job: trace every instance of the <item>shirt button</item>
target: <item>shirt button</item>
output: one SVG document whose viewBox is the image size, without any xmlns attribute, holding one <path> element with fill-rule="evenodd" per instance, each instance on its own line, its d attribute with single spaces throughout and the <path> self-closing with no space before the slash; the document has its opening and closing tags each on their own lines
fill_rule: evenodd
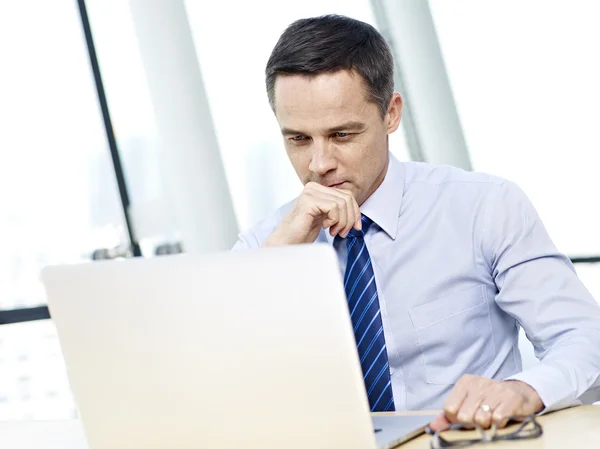
<svg viewBox="0 0 600 449">
<path fill-rule="evenodd" d="M 390 368 L 390 375 L 393 375 L 395 371 L 393 368 Z"/>
</svg>

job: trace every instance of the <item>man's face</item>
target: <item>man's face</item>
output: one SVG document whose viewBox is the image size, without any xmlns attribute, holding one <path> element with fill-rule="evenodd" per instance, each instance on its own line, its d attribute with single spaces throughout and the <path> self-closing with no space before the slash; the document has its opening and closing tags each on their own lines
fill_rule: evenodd
<svg viewBox="0 0 600 449">
<path fill-rule="evenodd" d="M 355 72 L 343 70 L 337 72 L 310 77 L 299 75 L 278 75 L 275 85 L 275 113 L 281 129 L 289 159 L 303 184 L 313 181 L 325 186 L 341 188 L 352 191 L 359 206 L 379 187 L 387 171 L 388 159 L 388 135 L 397 129 L 400 119 L 402 101 L 399 94 L 394 94 L 383 120 L 378 106 L 369 100 L 363 78 Z"/>
</svg>

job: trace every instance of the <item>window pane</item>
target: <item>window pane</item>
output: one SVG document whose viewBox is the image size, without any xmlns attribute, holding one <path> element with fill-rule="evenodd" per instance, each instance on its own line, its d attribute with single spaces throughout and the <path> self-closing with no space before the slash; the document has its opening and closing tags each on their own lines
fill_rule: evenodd
<svg viewBox="0 0 600 449">
<path fill-rule="evenodd" d="M 187 0 L 186 4 L 223 159 L 240 227 L 244 229 L 270 213 L 277 207 L 294 198 L 300 191 L 301 185 L 287 158 L 277 123 L 268 103 L 265 87 L 264 70 L 269 56 L 280 35 L 291 22 L 301 18 L 331 13 L 343 14 L 373 24 L 375 20 L 368 0 L 308 0 L 301 2 L 267 1 L 241 2 L 235 3 L 235 15 L 231 11 L 232 5 L 226 2 Z M 390 139 L 393 152 L 406 161 L 408 157 L 401 129 Z"/>
<path fill-rule="evenodd" d="M 597 168 L 600 163 L 600 108 L 600 66 L 598 58 L 600 3 L 583 0 L 553 2 L 512 0 L 496 1 L 461 0 L 457 1 L 430 0 L 432 12 L 475 169 L 506 177 L 518 183 L 531 198 L 559 249 L 571 255 L 600 254 L 600 210 L 597 199 L 600 186 Z"/>
<path fill-rule="evenodd" d="M 579 277 L 591 293 L 596 300 L 600 303 L 600 263 L 591 263 L 587 264 L 576 264 L 575 266 Z"/>
<path fill-rule="evenodd" d="M 128 2 L 121 0 L 88 0 L 86 3 L 115 133 L 131 203 L 131 214 L 136 234 L 145 256 L 153 256 L 156 245 L 177 240 L 178 235 L 172 212 L 166 199 L 159 161 L 158 144 L 152 104 L 138 47 Z"/>
<path fill-rule="evenodd" d="M 0 81 L 0 121 L 3 125 L 0 135 L 0 189 L 2 193 L 0 217 L 0 309 L 36 305 L 45 302 L 43 289 L 38 280 L 39 270 L 47 264 L 76 262 L 87 258 L 94 249 L 101 247 L 114 247 L 127 241 L 119 198 L 77 9 L 76 2 L 50 2 L 39 0 L 32 2 L 0 2 L 0 50 L 4 68 Z"/>
</svg>

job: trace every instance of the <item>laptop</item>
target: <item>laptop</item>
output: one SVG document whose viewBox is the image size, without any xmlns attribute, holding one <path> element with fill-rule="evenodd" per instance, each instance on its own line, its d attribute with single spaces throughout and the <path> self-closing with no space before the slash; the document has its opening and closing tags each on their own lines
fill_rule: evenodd
<svg viewBox="0 0 600 449">
<path fill-rule="evenodd" d="M 330 245 L 318 244 L 199 255 L 176 255 L 47 267 L 41 272 L 51 315 L 56 324 L 72 389 L 90 449 L 212 448 L 285 449 L 328 448 L 361 449 L 390 448 L 421 433 L 434 416 L 371 416 L 336 255 Z"/>
</svg>

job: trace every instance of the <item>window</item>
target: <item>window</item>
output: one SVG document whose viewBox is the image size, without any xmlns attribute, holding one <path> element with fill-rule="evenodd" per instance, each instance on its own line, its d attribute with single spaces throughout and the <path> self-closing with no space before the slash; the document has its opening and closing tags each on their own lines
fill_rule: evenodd
<svg viewBox="0 0 600 449">
<path fill-rule="evenodd" d="M 2 194 L 0 217 L 0 305 L 3 309 L 37 305 L 45 302 L 42 286 L 37 279 L 40 268 L 48 264 L 76 262 L 88 259 L 93 249 L 118 245 L 127 241 L 118 193 L 78 15 L 76 2 L 38 2 L 35 15 L 31 13 L 32 5 L 12 2 L 0 5 L 0 49 L 6 66 L 14 70 L 3 70 L 0 85 L 0 121 L 5 124 L 0 139 L 0 190 Z"/>
<path fill-rule="evenodd" d="M 264 79 L 264 69 L 271 51 L 284 29 L 296 19 L 332 13 L 343 14 L 374 25 L 375 20 L 368 0 L 309 0 L 301 2 L 261 1 L 235 3 L 235 14 L 231 14 L 231 5 L 225 2 L 207 2 L 196 0 L 187 0 L 186 5 L 219 143 L 239 225 L 244 230 L 299 194 L 301 185 L 287 158 L 277 123 L 268 103 Z M 392 151 L 402 160 L 409 160 L 402 130 L 398 130 L 390 139 Z"/>
<path fill-rule="evenodd" d="M 576 265 L 576 270 L 579 277 L 585 285 L 596 300 L 600 302 L 600 263 L 582 263 Z"/>
<path fill-rule="evenodd" d="M 475 0 L 450 1 L 430 0 L 431 7 L 444 57 L 475 169 L 510 178 L 519 184 L 531 198 L 559 248 L 571 255 L 588 255 L 600 253 L 600 208 L 596 207 L 600 184 L 596 169 L 600 162 L 600 111 L 597 106 L 600 102 L 600 65 L 595 57 L 600 36 L 596 18 L 600 15 L 600 4 L 583 0 L 552 2 L 511 0 L 500 2 L 482 2 Z"/>
<path fill-rule="evenodd" d="M 86 3 L 111 117 L 131 204 L 130 211 L 136 237 L 140 242 L 144 256 L 153 256 L 158 245 L 175 242 L 179 238 L 177 227 L 170 209 L 161 173 L 160 160 L 153 109 L 139 50 L 128 1 L 119 0 L 88 0 Z"/>
<path fill-rule="evenodd" d="M 0 190 L 2 196 L 0 214 L 0 306 L 3 310 L 41 305 L 46 302 L 43 288 L 38 279 L 40 269 L 48 264 L 71 263 L 88 260 L 94 250 L 128 243 L 121 207 L 76 2 L 48 2 L 39 0 L 34 2 L 0 2 L 0 49 L 4 68 L 0 81 L 0 121 L 3 125 L 0 137 Z M 64 418 L 73 416 L 74 407 L 64 376 L 64 369 L 52 321 L 0 326 L 0 418 Z"/>
<path fill-rule="evenodd" d="M 475 170 L 488 172 L 516 181 L 530 197 L 558 248 L 571 256 L 600 255 L 600 209 L 597 205 L 600 182 L 597 172 L 600 161 L 600 108 L 600 65 L 597 58 L 600 35 L 597 19 L 600 14 L 600 3 L 583 0 L 554 2 L 510 0 L 499 2 L 429 0 L 440 43 Z M 600 299 L 600 264 L 578 267 L 578 272 L 590 290 Z"/>
</svg>

